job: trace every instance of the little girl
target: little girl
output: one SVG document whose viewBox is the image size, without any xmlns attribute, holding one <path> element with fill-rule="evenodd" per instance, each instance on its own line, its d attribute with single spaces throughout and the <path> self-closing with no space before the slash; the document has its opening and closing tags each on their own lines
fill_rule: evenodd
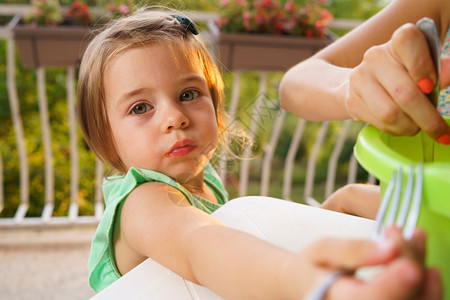
<svg viewBox="0 0 450 300">
<path fill-rule="evenodd" d="M 327 275 L 340 268 L 353 269 L 363 265 L 388 264 L 384 272 L 373 282 L 361 282 L 349 275 L 338 279 L 328 292 L 329 298 L 362 299 L 369 295 L 379 299 L 402 298 L 417 295 L 416 287 L 432 277 L 423 270 L 423 235 L 418 233 L 412 243 L 406 243 L 394 229 L 389 238 L 381 244 L 365 241 L 322 240 L 297 253 L 292 253 L 242 232 L 227 227 L 209 214 L 227 201 L 227 194 L 209 161 L 225 130 L 222 102 L 223 85 L 219 71 L 206 49 L 196 38 L 197 31 L 193 23 L 170 12 L 158 12 L 142 9 L 132 15 L 113 22 L 93 39 L 85 53 L 81 64 L 78 87 L 78 110 L 80 124 L 86 141 L 99 158 L 118 171 L 116 175 L 105 178 L 103 186 L 106 208 L 93 241 L 89 263 L 89 282 L 95 291 L 102 290 L 149 257 L 188 280 L 206 286 L 227 299 L 300 299 L 316 287 Z M 406 259 L 404 249 L 416 255 L 416 259 Z"/>
</svg>

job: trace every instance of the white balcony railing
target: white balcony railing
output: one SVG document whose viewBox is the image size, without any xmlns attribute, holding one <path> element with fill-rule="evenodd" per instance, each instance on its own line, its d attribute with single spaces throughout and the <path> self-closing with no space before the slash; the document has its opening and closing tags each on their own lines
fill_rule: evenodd
<svg viewBox="0 0 450 300">
<path fill-rule="evenodd" d="M 55 113 L 50 103 L 55 103 L 54 94 L 48 94 L 46 75 L 55 72 L 54 68 L 40 68 L 25 72 L 18 67 L 14 40 L 10 28 L 0 27 L 0 52 L 0 58 L 4 57 L 5 68 L 0 68 L 0 80 L 6 80 L 7 91 L 0 93 L 0 107 L 8 107 L 7 111 L 1 113 L 0 126 L 14 131 L 14 137 L 3 130 L 0 137 L 0 227 L 84 225 L 97 223 L 103 212 L 103 201 L 101 191 L 101 180 L 107 170 L 84 146 L 76 119 L 76 67 L 68 67 L 59 73 L 58 82 L 65 89 L 66 99 L 66 131 L 69 139 L 56 140 L 54 136 L 56 119 L 49 117 Z M 308 202 L 310 198 L 324 199 L 341 185 L 357 181 L 358 164 L 348 149 L 354 143 L 356 134 L 363 125 L 351 121 L 329 122 L 318 123 L 305 121 L 283 111 L 278 107 L 277 86 L 282 73 L 237 71 L 224 74 L 226 83 L 232 87 L 227 89 L 226 104 L 230 118 L 242 121 L 248 132 L 258 143 L 258 156 L 247 150 L 243 153 L 243 159 L 236 162 L 231 169 L 222 152 L 217 164 L 221 175 L 232 197 L 253 194 L 267 195 L 298 202 Z M 20 110 L 25 102 L 20 97 L 22 89 L 36 89 L 35 99 L 27 99 L 27 105 L 38 106 L 39 121 L 27 122 L 31 117 Z M 35 79 L 35 86 L 18 85 L 18 80 L 25 73 Z M 10 6 L 0 5 L 0 12 L 14 13 L 23 12 L 24 6 Z M 214 13 L 196 13 L 194 20 L 207 21 L 213 19 Z M 61 180 L 60 165 L 70 166 L 69 180 Z M 43 166 L 36 171 L 35 156 L 43 156 Z M 251 90 L 249 81 L 257 81 L 258 91 Z M 40 135 L 31 137 L 37 141 L 30 150 L 30 137 L 39 131 Z M 92 184 L 80 188 L 80 178 Z M 65 156 L 58 155 L 62 148 L 69 153 Z M 70 192 L 64 193 L 55 193 L 56 188 Z M 203 33 L 206 42 L 210 42 L 208 33 Z M 41 127 L 38 131 L 30 130 L 30 126 Z M 17 164 L 12 164 L 9 159 L 18 160 Z M 41 189 L 34 187 L 37 181 Z"/>
</svg>

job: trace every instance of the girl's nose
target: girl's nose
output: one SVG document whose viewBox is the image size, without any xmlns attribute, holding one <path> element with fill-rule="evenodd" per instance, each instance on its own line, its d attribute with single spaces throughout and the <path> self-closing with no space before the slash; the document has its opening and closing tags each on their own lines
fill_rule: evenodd
<svg viewBox="0 0 450 300">
<path fill-rule="evenodd" d="M 189 120 L 185 114 L 179 109 L 173 107 L 168 109 L 167 113 L 165 115 L 165 119 L 163 122 L 163 127 L 162 129 L 166 132 L 170 132 L 173 130 L 179 129 L 183 129 L 189 126 Z"/>
</svg>

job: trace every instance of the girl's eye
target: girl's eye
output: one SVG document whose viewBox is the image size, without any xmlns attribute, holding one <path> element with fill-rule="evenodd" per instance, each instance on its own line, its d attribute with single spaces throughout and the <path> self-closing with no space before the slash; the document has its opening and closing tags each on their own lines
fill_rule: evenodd
<svg viewBox="0 0 450 300">
<path fill-rule="evenodd" d="M 143 114 L 151 110 L 152 108 L 153 107 L 148 104 L 144 103 L 140 103 L 136 105 L 131 109 L 131 113 L 136 115 Z"/>
<path fill-rule="evenodd" d="M 198 91 L 194 90 L 189 90 L 184 92 L 183 92 L 180 97 L 180 100 L 183 101 L 191 101 L 195 99 L 199 96 L 200 93 Z"/>
</svg>

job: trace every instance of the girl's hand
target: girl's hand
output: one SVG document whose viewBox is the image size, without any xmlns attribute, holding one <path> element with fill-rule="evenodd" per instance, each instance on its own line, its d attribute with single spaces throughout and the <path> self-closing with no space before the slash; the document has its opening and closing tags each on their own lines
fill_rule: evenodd
<svg viewBox="0 0 450 300">
<path fill-rule="evenodd" d="M 450 143 L 450 128 L 418 85 L 418 81 L 428 78 L 435 84 L 437 77 L 425 38 L 417 27 L 412 24 L 406 24 L 394 32 L 391 38 L 387 43 L 370 48 L 365 54 L 362 62 L 351 71 L 349 87 L 345 103 L 347 112 L 353 119 L 370 123 L 382 130 L 394 135 L 414 135 L 421 129 L 433 138 L 442 142 L 446 135 Z M 450 81 L 449 60 L 444 58 L 442 66 L 442 84 L 448 85 Z"/>
<path fill-rule="evenodd" d="M 305 251 L 310 263 L 315 267 L 315 272 L 310 273 L 315 282 L 309 287 L 316 287 L 331 270 L 341 269 L 354 270 L 363 266 L 385 264 L 384 268 L 373 280 L 366 282 L 356 278 L 352 275 L 342 276 L 329 289 L 325 299 L 420 299 L 435 300 L 442 298 L 442 285 L 439 272 L 434 269 L 428 269 L 424 268 L 425 246 L 425 233 L 417 229 L 411 242 L 406 242 L 402 237 L 400 229 L 392 228 L 388 231 L 386 240 L 379 243 L 368 241 L 347 241 L 336 239 L 324 239 L 315 243 Z"/>
</svg>

